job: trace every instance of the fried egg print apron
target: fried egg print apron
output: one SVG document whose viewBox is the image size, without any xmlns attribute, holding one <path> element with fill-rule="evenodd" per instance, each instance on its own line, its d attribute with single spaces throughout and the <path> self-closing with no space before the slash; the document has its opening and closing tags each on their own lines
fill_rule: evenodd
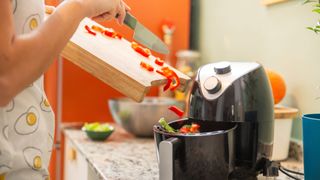
<svg viewBox="0 0 320 180">
<path fill-rule="evenodd" d="M 33 83 L 16 96 L 6 107 L 0 109 L 0 180 L 48 180 L 49 176 L 47 168 L 49 164 L 53 144 L 54 130 L 54 116 L 52 110 L 44 92 L 43 83 L 43 77 L 40 77 L 37 81 Z M 16 34 L 23 34 L 28 33 L 37 28 L 43 20 L 44 16 L 44 0 L 12 0 L 12 12 L 14 16 L 14 23 Z"/>
</svg>

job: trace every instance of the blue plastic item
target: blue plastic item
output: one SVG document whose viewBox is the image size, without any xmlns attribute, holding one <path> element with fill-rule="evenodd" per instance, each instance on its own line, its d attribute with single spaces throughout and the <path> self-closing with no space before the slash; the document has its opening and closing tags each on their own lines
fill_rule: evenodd
<svg viewBox="0 0 320 180">
<path fill-rule="evenodd" d="M 306 114 L 302 116 L 303 134 L 303 144 L 304 162 L 304 166 L 305 180 L 320 180 L 320 114 Z"/>
</svg>

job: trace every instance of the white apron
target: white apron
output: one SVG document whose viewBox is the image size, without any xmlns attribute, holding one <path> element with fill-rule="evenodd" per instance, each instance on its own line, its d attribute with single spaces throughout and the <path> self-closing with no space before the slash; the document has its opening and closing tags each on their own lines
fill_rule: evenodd
<svg viewBox="0 0 320 180">
<path fill-rule="evenodd" d="M 38 80 L 25 89 L 19 94 L 4 108 L 0 108 L 0 180 L 44 180 L 49 179 L 48 168 L 52 149 L 54 133 L 54 115 L 45 95 L 43 87 L 43 77 L 40 77 Z M 16 34 L 21 34 L 28 33 L 35 29 L 42 23 L 44 16 L 44 0 L 12 0 L 12 11 L 14 15 L 14 22 Z M 35 49 L 35 51 L 39 51 L 39 49 Z"/>
</svg>

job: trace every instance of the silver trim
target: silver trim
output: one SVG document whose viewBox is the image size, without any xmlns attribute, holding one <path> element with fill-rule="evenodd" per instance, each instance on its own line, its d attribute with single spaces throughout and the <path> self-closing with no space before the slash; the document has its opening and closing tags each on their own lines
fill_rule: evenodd
<svg viewBox="0 0 320 180">
<path fill-rule="evenodd" d="M 217 74 L 214 70 L 215 65 L 219 65 L 221 63 L 217 62 L 219 63 L 214 63 L 208 64 L 199 69 L 198 76 L 198 80 L 200 83 L 201 88 L 201 92 L 206 99 L 208 100 L 212 100 L 216 99 L 221 96 L 228 87 L 235 81 L 242 76 L 252 71 L 261 67 L 261 65 L 255 62 L 230 62 L 231 70 L 231 72 L 224 74 Z M 207 91 L 204 86 L 204 83 L 207 78 L 213 76 L 217 78 L 221 83 L 221 89 L 217 92 L 212 94 Z"/>
<path fill-rule="evenodd" d="M 159 179 L 162 180 L 173 180 L 174 178 L 174 153 L 175 147 L 174 149 L 175 144 L 179 143 L 179 139 L 177 138 L 170 138 L 159 143 Z"/>
</svg>

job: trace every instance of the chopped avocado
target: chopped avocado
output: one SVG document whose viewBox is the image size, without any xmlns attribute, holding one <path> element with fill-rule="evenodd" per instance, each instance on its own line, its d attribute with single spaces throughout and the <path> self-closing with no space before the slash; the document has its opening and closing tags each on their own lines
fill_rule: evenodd
<svg viewBox="0 0 320 180">
<path fill-rule="evenodd" d="M 167 132 L 174 133 L 177 131 L 169 125 L 164 118 L 161 118 L 159 121 L 159 123 Z"/>
<path fill-rule="evenodd" d="M 94 123 L 85 123 L 84 127 L 85 127 L 86 130 L 93 131 L 100 126 L 100 124 L 96 122 Z"/>
<path fill-rule="evenodd" d="M 107 132 L 111 130 L 112 130 L 112 126 L 111 126 L 108 124 L 101 124 L 97 122 L 93 123 L 85 123 L 85 126 L 84 124 L 83 129 L 88 131 L 103 132 Z"/>
</svg>

